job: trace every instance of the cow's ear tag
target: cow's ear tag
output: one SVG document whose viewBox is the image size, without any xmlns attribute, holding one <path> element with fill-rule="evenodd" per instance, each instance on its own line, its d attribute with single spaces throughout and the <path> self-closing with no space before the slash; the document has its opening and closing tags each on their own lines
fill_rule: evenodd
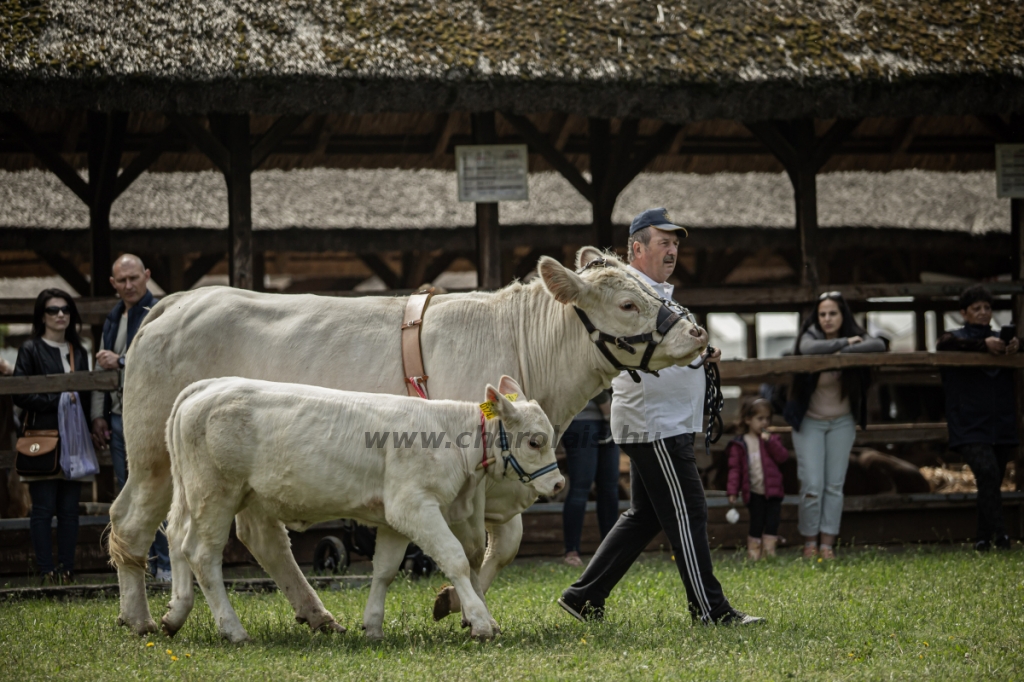
<svg viewBox="0 0 1024 682">
<path fill-rule="evenodd" d="M 511 393 L 509 394 L 505 394 L 505 397 L 511 402 L 515 402 L 518 396 L 518 393 Z"/>
<path fill-rule="evenodd" d="M 479 407 L 487 420 L 497 417 L 495 406 L 492 402 L 488 401 L 479 404 Z"/>
</svg>

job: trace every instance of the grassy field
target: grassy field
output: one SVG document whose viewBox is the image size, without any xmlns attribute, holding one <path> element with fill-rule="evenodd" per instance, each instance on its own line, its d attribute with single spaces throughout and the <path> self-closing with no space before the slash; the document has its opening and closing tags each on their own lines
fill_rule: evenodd
<svg viewBox="0 0 1024 682">
<path fill-rule="evenodd" d="M 605 624 L 577 624 L 553 603 L 578 572 L 556 563 L 524 563 L 505 570 L 489 596 L 489 606 L 504 630 L 493 643 L 472 643 L 453 616 L 439 625 L 429 618 L 433 594 L 444 579 L 415 582 L 397 580 L 388 596 L 384 643 L 367 644 L 358 628 L 367 589 L 322 591 L 323 602 L 350 631 L 344 636 L 314 635 L 295 622 L 281 594 L 234 594 L 232 600 L 254 642 L 238 648 L 220 641 L 201 596 L 188 623 L 173 641 L 159 635 L 141 639 L 115 626 L 116 599 L 55 602 L 19 600 L 0 604 L 0 676 L 12 680 L 109 680 L 175 678 L 195 680 L 274 679 L 498 680 L 509 679 L 745 679 L 913 679 L 936 678 L 1024 679 L 1024 550 L 978 556 L 970 550 L 923 549 L 894 553 L 867 550 L 848 553 L 835 563 L 808 563 L 791 555 L 752 566 L 731 553 L 716 557 L 716 571 L 734 606 L 769 619 L 769 625 L 756 628 L 706 628 L 691 625 L 676 568 L 666 556 L 647 557 L 635 566 L 609 601 Z M 150 608 L 161 615 L 166 596 L 154 596 Z"/>
</svg>

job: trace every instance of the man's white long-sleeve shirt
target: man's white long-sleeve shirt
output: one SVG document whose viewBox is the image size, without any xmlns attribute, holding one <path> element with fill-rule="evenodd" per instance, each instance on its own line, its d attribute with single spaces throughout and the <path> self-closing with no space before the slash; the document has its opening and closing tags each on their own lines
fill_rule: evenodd
<svg viewBox="0 0 1024 682">
<path fill-rule="evenodd" d="M 641 382 L 636 384 L 627 372 L 620 373 L 612 382 L 614 396 L 611 413 L 612 436 L 617 444 L 624 444 L 652 441 L 686 433 L 697 433 L 703 431 L 703 415 L 706 380 L 703 368 L 693 369 L 683 366 L 671 366 L 659 371 L 659 377 L 640 372 Z M 671 300 L 674 287 L 667 283 L 657 283 L 642 272 L 630 266 L 631 273 L 649 284 L 660 296 Z"/>
</svg>

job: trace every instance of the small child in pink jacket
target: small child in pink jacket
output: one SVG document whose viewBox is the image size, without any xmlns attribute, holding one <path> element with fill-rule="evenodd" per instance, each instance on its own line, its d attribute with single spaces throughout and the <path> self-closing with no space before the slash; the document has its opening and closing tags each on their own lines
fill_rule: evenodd
<svg viewBox="0 0 1024 682">
<path fill-rule="evenodd" d="M 735 504 L 740 492 L 750 513 L 750 527 L 747 545 L 749 558 L 754 561 L 764 556 L 775 556 L 782 501 L 784 496 L 783 478 L 778 465 L 787 460 L 789 456 L 778 435 L 770 435 L 764 431 L 770 423 L 772 412 L 770 402 L 761 398 L 743 405 L 738 426 L 739 435 L 728 444 L 727 451 L 729 469 L 727 489 L 730 503 Z"/>
</svg>

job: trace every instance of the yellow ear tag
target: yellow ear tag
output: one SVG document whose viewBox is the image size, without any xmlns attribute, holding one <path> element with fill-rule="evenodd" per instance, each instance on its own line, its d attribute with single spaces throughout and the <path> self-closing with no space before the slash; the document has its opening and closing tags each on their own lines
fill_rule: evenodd
<svg viewBox="0 0 1024 682">
<path fill-rule="evenodd" d="M 505 394 L 505 397 L 511 402 L 515 402 L 518 396 L 518 393 L 511 393 L 509 394 Z"/>
<path fill-rule="evenodd" d="M 489 401 L 485 401 L 487 402 L 480 403 L 479 406 L 485 418 L 489 420 L 495 418 L 497 415 L 494 404 Z"/>
</svg>

